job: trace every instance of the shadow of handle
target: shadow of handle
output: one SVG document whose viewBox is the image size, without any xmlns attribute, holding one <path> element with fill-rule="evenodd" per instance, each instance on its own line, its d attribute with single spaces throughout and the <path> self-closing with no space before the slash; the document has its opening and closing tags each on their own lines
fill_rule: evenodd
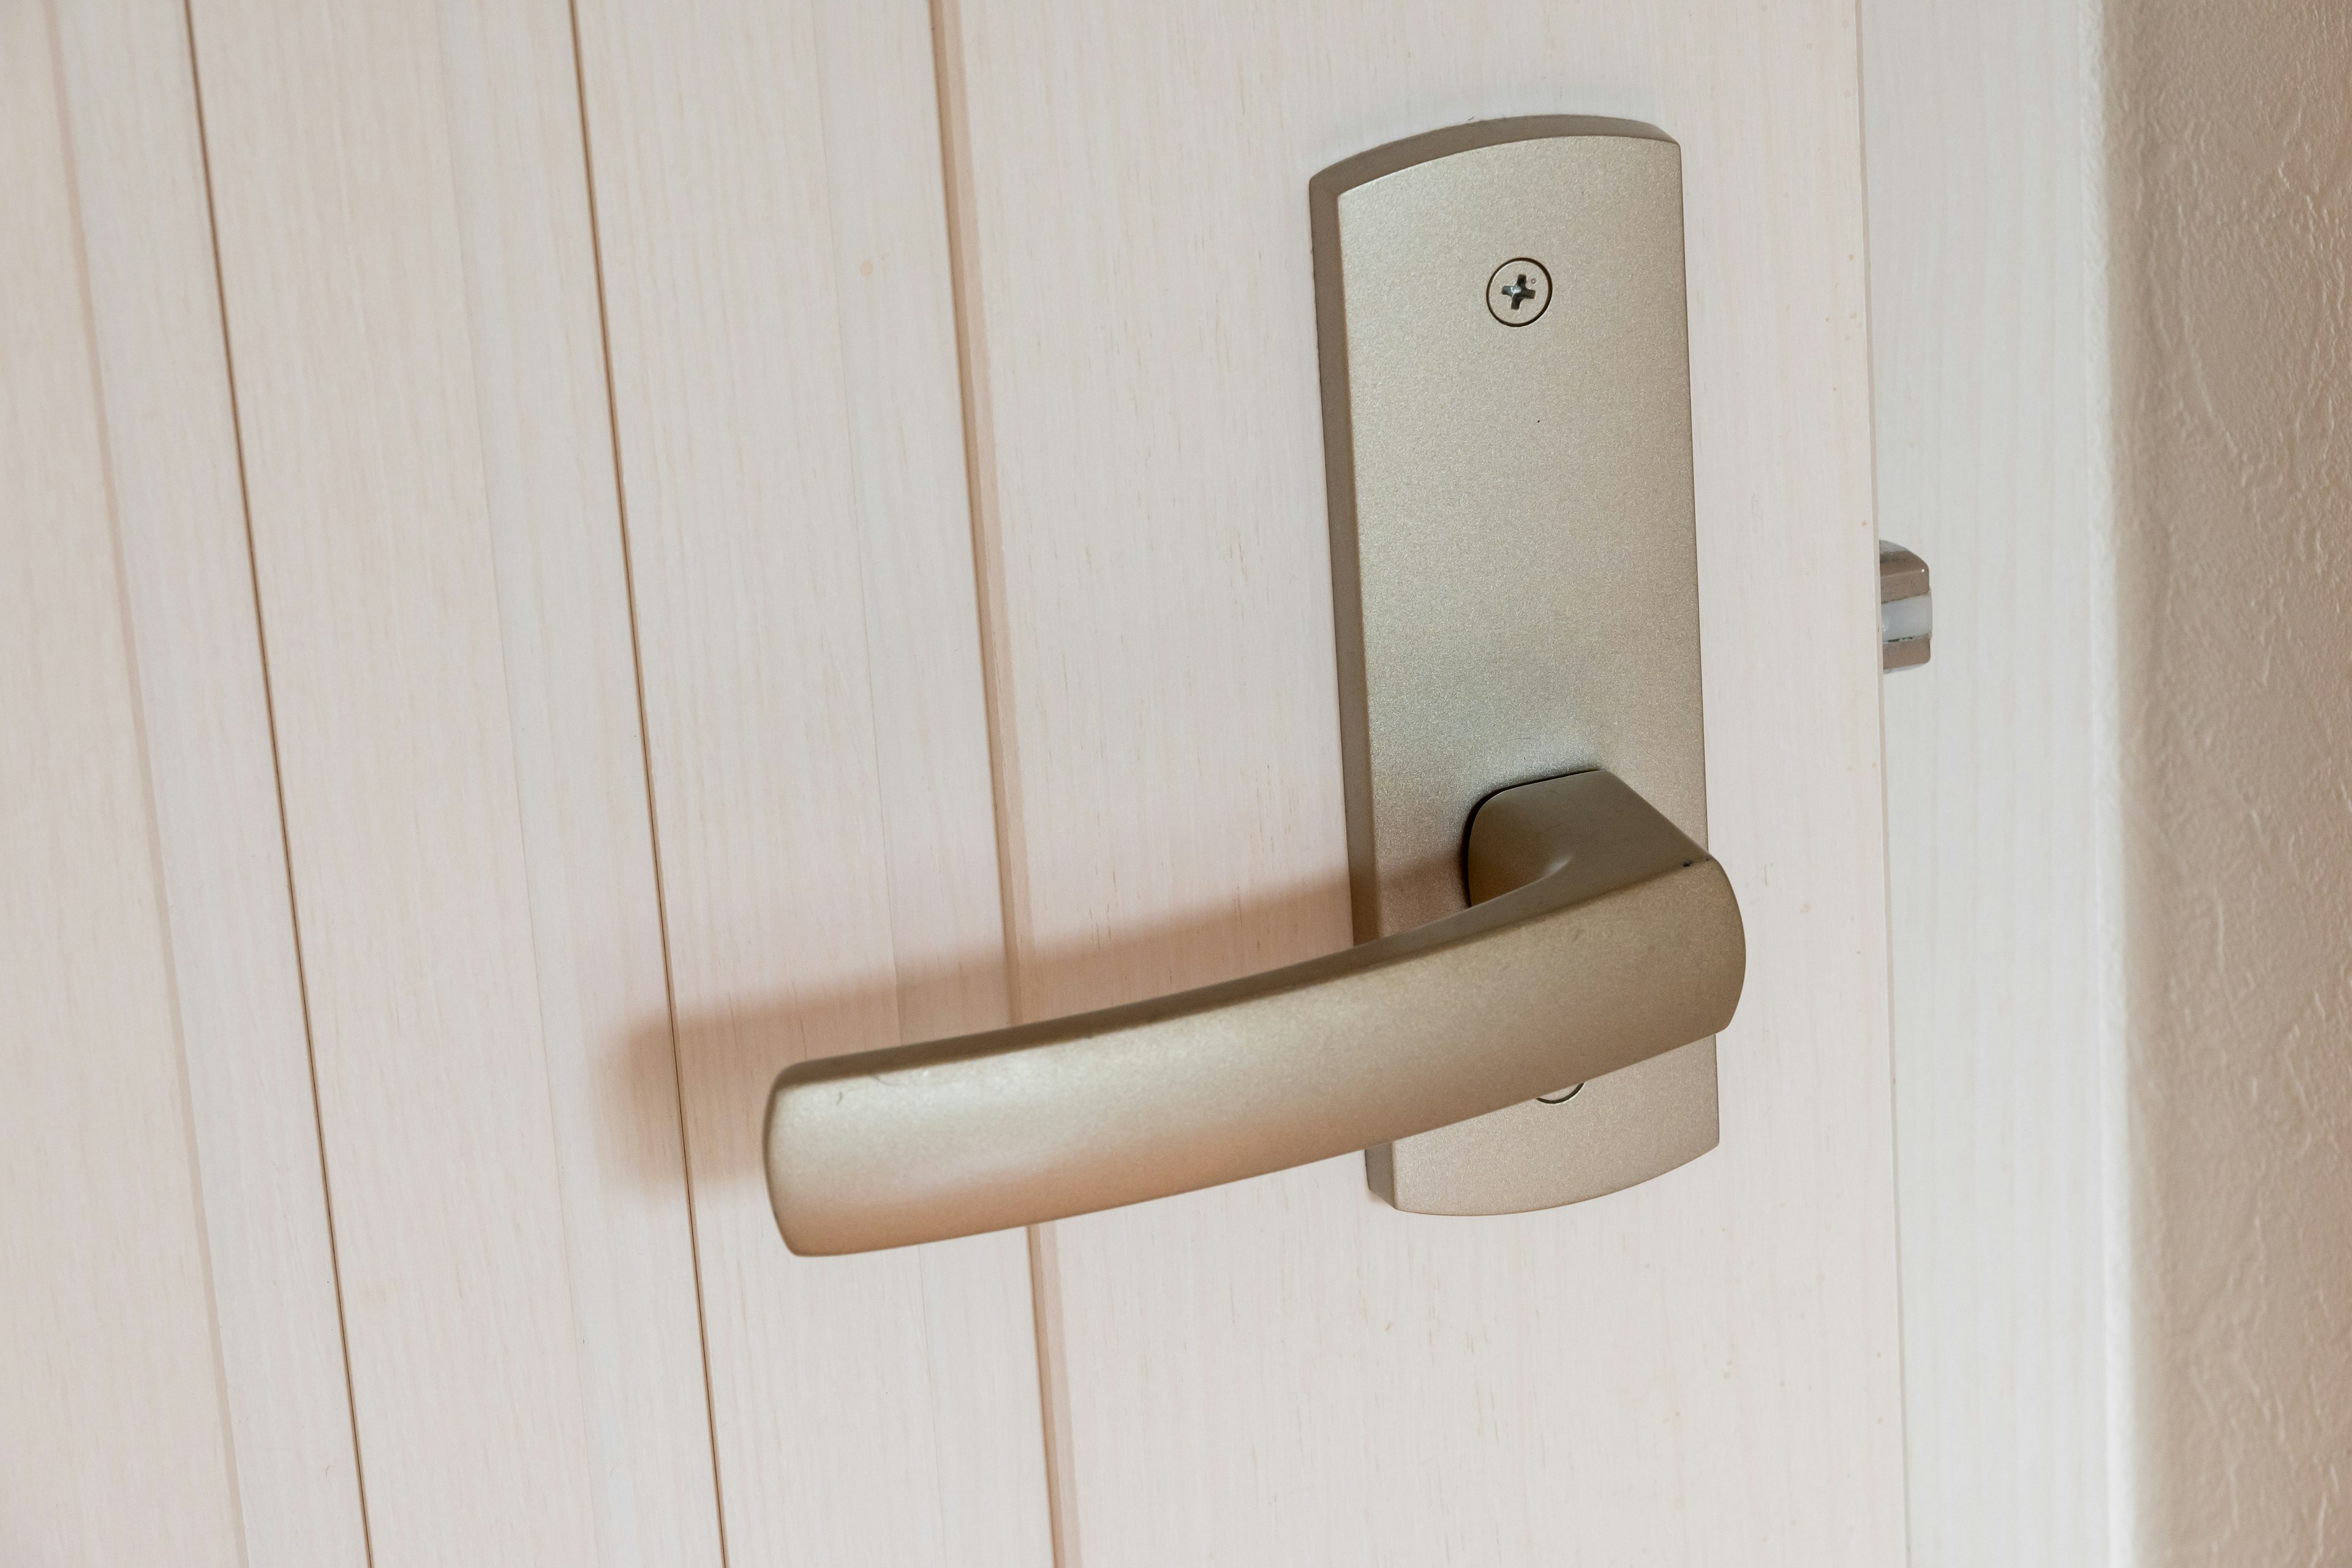
<svg viewBox="0 0 2352 1568">
<path fill-rule="evenodd" d="M 778 1078 L 767 1108 L 765 1162 L 772 1204 L 787 1246 L 801 1255 L 852 1253 L 942 1239 L 1110 1208 L 1300 1165 L 1448 1125 L 1611 1072 L 1717 1032 L 1730 1021 L 1744 981 L 1745 942 L 1737 900 L 1721 867 L 1614 775 L 1594 770 L 1502 791 L 1479 808 L 1466 845 L 1471 908 L 1418 928 L 1286 967 L 1166 996 L 1012 1028 L 803 1063 Z"/>
</svg>

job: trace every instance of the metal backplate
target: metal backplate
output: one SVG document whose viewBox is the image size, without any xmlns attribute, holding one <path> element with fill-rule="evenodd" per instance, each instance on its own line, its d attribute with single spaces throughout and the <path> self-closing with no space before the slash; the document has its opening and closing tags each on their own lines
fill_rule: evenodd
<svg viewBox="0 0 2352 1568">
<path fill-rule="evenodd" d="M 1549 117 L 1472 123 L 1380 148 L 1325 170 L 1311 185 L 1355 936 L 1360 942 L 1463 909 L 1465 832 L 1479 802 L 1500 788 L 1582 768 L 1607 767 L 1704 846 L 1706 812 L 1679 148 L 1654 129 L 1623 121 Z M 1587 1199 L 1647 1179 L 1713 1148 L 1718 1132 L 1712 1037 L 1591 1082 L 1560 1103 L 1532 1102 L 1367 1152 L 1373 1189 L 1401 1209 L 1438 1214 L 1511 1213 Z"/>
</svg>

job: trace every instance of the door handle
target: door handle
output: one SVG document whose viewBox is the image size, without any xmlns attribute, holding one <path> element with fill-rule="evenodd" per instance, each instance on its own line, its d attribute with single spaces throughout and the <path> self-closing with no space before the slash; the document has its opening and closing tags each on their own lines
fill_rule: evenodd
<svg viewBox="0 0 2352 1568">
<path fill-rule="evenodd" d="M 778 1078 L 768 1105 L 764 1156 L 772 1206 L 787 1246 L 803 1256 L 847 1253 L 931 1241 L 1087 1213 L 1275 1172 L 1442 1128 L 1601 1076 L 1712 1035 L 1729 1022 L 1744 981 L 1745 942 L 1737 900 L 1721 866 L 1615 775 L 1594 769 L 1499 791 L 1474 812 L 1460 860 L 1470 908 L 1410 930 L 1297 964 L 1170 995 L 1038 1023 L 800 1064 Z"/>
<path fill-rule="evenodd" d="M 1309 182 L 1341 740 L 1356 948 L 1265 973 L 1096 1013 L 792 1068 L 771 1094 L 764 1150 L 772 1202 L 787 1244 L 810 1255 L 902 1246 L 1115 1207 L 1363 1150 L 1371 1191 L 1401 1211 L 1501 1214 L 1580 1201 L 1662 1173 L 1715 1146 L 1718 1121 L 1714 1034 L 1731 1017 L 1744 974 L 1744 934 L 1727 879 L 1706 853 L 1696 531 L 1678 147 L 1654 126 L 1542 115 L 1454 126 L 1355 154 Z"/>
</svg>

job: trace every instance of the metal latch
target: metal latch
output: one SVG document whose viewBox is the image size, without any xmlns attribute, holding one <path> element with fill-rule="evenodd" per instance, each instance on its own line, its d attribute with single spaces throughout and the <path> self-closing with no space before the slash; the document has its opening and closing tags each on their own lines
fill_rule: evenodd
<svg viewBox="0 0 2352 1568">
<path fill-rule="evenodd" d="M 1929 568 L 1920 556 L 1899 545 L 1881 541 L 1879 549 L 1881 620 L 1884 669 L 1888 671 L 1922 666 L 1929 661 L 1931 647 L 1931 605 Z"/>
</svg>

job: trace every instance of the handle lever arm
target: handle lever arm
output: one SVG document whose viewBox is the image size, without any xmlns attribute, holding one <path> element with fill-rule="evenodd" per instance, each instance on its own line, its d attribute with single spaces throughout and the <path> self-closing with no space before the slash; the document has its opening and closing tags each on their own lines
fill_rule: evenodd
<svg viewBox="0 0 2352 1568">
<path fill-rule="evenodd" d="M 1478 809 L 1465 855 L 1472 907 L 1416 929 L 1289 966 L 1150 1000 L 984 1033 L 803 1063 L 779 1077 L 769 1103 L 764 1148 L 772 1203 L 786 1243 L 802 1255 L 856 1252 L 956 1237 L 1100 1210 L 1284 1169 L 1430 1131 L 1608 1073 L 1712 1034 L 1729 1022 L 1744 981 L 1744 936 L 1735 897 L 1721 867 L 1614 775 L 1594 770 L 1503 791 Z"/>
</svg>

